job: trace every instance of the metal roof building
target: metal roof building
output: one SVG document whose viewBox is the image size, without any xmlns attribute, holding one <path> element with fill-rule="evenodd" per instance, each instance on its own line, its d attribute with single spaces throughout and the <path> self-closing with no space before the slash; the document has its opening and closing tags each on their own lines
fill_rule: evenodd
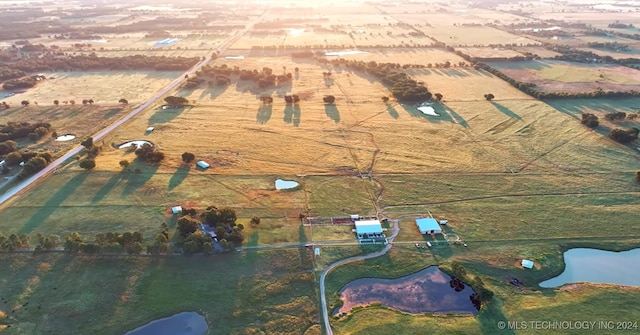
<svg viewBox="0 0 640 335">
<path fill-rule="evenodd" d="M 442 229 L 435 218 L 422 218 L 420 219 L 416 219 L 416 224 L 421 234 L 428 234 L 433 235 L 438 234 L 442 234 Z"/>
<path fill-rule="evenodd" d="M 356 234 L 359 239 L 380 238 L 384 237 L 382 228 L 381 224 L 379 220 L 363 220 L 361 221 L 355 221 Z"/>
</svg>

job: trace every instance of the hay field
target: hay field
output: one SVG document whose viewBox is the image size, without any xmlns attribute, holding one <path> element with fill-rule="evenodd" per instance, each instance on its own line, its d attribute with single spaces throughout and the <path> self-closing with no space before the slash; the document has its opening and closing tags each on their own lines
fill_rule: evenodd
<svg viewBox="0 0 640 335">
<path fill-rule="evenodd" d="M 156 106 L 141 114 L 105 139 L 94 171 L 82 172 L 74 161 L 56 175 L 50 177 L 1 213 L 9 221 L 0 225 L 0 230 L 10 232 L 55 232 L 64 236 L 76 228 L 94 234 L 101 231 L 141 230 L 147 232 L 159 222 L 175 223 L 166 210 L 173 205 L 202 208 L 212 204 L 237 208 L 242 223 L 255 214 L 273 221 L 257 241 L 261 244 L 319 238 L 296 233 L 298 214 L 328 215 L 373 214 L 376 197 L 384 189 L 380 204 L 411 213 L 413 203 L 422 210 L 433 194 L 450 193 L 451 201 L 463 196 L 470 190 L 406 187 L 416 195 L 386 191 L 411 182 L 411 174 L 428 180 L 431 173 L 470 173 L 486 175 L 520 172 L 549 174 L 587 171 L 624 172 L 623 179 L 638 166 L 629 149 L 619 146 L 581 126 L 572 114 L 532 99 L 489 73 L 466 68 L 409 71 L 413 77 L 426 83 L 430 90 L 444 94 L 444 103 L 433 105 L 440 117 L 425 116 L 410 104 L 384 103 L 379 98 L 389 95 L 389 90 L 372 77 L 339 67 L 320 66 L 311 62 L 292 62 L 289 57 L 249 58 L 225 63 L 245 69 L 273 68 L 275 73 L 298 66 L 300 70 L 290 85 L 261 89 L 249 82 L 235 81 L 227 87 L 211 86 L 177 92 L 194 102 L 194 107 L 164 110 Z M 135 161 L 133 153 L 114 148 L 110 145 L 141 139 L 152 141 L 167 157 L 159 167 L 135 163 L 128 172 L 120 172 L 119 160 Z M 179 155 L 188 151 L 212 165 L 206 172 L 184 166 Z M 300 182 L 300 189 L 277 192 L 272 184 L 277 177 Z M 292 93 L 301 95 L 301 103 L 287 107 L 281 96 Z M 269 93 L 276 99 L 271 106 L 262 105 L 257 98 Z M 487 177 L 487 189 L 498 188 L 505 180 Z M 533 191 L 548 184 L 531 179 L 524 184 Z M 336 96 L 336 105 L 323 105 L 321 97 L 330 94 Z M 358 176 L 370 172 L 381 176 L 374 181 Z M 322 75 L 327 70 L 333 71 L 332 82 L 324 81 Z M 491 103 L 483 99 L 485 93 L 493 93 L 497 98 Z M 107 214 L 115 210 L 124 215 L 116 217 Z M 153 133 L 144 133 L 148 126 L 155 126 Z M 575 185 L 578 190 L 590 180 Z M 563 184 L 560 178 L 550 185 Z"/>
<path fill-rule="evenodd" d="M 518 36 L 495 28 L 484 26 L 455 26 L 451 25 L 425 26 L 418 27 L 416 28 L 439 41 L 451 46 L 460 46 L 464 47 L 496 45 L 505 44 L 526 44 L 538 45 L 541 43 L 525 37 Z"/>
<path fill-rule="evenodd" d="M 513 49 L 519 52 L 524 53 L 528 52 L 537 55 L 542 58 L 553 58 L 553 57 L 561 55 L 562 54 L 551 50 L 549 50 L 543 47 L 516 47 Z"/>
<path fill-rule="evenodd" d="M 123 334 L 154 320 L 185 311 L 197 312 L 205 317 L 209 327 L 209 334 L 254 334 L 258 332 L 319 335 L 316 285 L 314 276 L 310 271 L 313 267 L 307 250 L 288 249 L 275 251 L 263 251 L 202 258 L 88 257 L 77 257 L 60 254 L 25 255 L 0 255 L 0 264 L 3 268 L 1 313 L 8 313 L 1 323 L 11 325 L 3 334 Z"/>
<path fill-rule="evenodd" d="M 637 58 L 639 53 L 640 53 L 640 49 L 635 48 L 637 47 L 631 47 L 629 51 L 620 52 L 612 51 L 604 49 L 588 48 L 579 48 L 579 50 L 588 52 L 592 52 L 600 56 L 608 56 L 614 59 Z"/>
<path fill-rule="evenodd" d="M 361 60 L 366 62 L 373 61 L 380 63 L 418 64 L 424 65 L 449 62 L 452 64 L 456 64 L 460 62 L 466 62 L 463 58 L 455 54 L 440 48 L 394 48 L 392 49 L 383 48 L 379 49 L 366 49 L 368 53 L 350 55 L 341 57 L 350 60 Z"/>
<path fill-rule="evenodd" d="M 561 61 L 545 60 L 536 61 L 491 63 L 497 68 L 517 80 L 536 84 L 540 88 L 546 91 L 553 91 L 590 92 L 598 88 L 605 90 L 621 91 L 634 90 L 640 83 L 640 71 L 623 66 L 600 64 L 596 65 Z"/>
<path fill-rule="evenodd" d="M 347 49 L 355 46 L 354 40 L 346 33 L 343 34 L 308 31 L 292 30 L 288 33 L 287 31 L 273 30 L 266 34 L 262 32 L 258 33 L 249 33 L 244 35 L 230 47 L 234 49 L 250 49 L 253 47 L 276 47 L 285 45 L 301 47 L 306 46 L 341 45 L 345 45 Z"/>
<path fill-rule="evenodd" d="M 514 50 L 501 48 L 493 48 L 487 47 L 485 48 L 457 48 L 456 50 L 462 51 L 464 53 L 472 57 L 483 58 L 487 59 L 490 58 L 507 58 L 523 56 L 520 52 Z"/>
<path fill-rule="evenodd" d="M 53 105 L 53 100 L 66 101 L 75 100 L 78 105 L 84 99 L 93 99 L 96 104 L 117 104 L 119 99 L 124 98 L 128 100 L 130 104 L 143 102 L 155 92 L 180 76 L 182 72 L 176 71 L 123 71 L 119 72 L 99 71 L 77 71 L 75 72 L 62 72 L 42 73 L 48 78 L 23 93 L 16 94 L 5 99 L 10 105 L 19 106 L 22 100 L 29 100 L 33 105 L 35 101 L 40 105 Z"/>
<path fill-rule="evenodd" d="M 140 51 L 177 50 L 178 47 L 182 49 L 212 49 L 221 43 L 228 35 L 224 33 L 209 34 L 198 31 L 169 31 L 173 37 L 181 39 L 179 41 L 168 46 L 160 47 L 156 47 L 154 44 L 164 38 L 149 38 L 145 37 L 146 33 L 105 34 L 100 35 L 103 39 L 98 41 L 88 40 L 72 40 L 66 39 L 62 40 L 45 37 L 29 40 L 34 44 L 42 44 L 47 46 L 56 45 L 64 50 L 91 51 L 113 50 L 126 51 Z M 91 44 L 91 47 L 78 50 L 72 46 L 78 43 Z"/>
</svg>

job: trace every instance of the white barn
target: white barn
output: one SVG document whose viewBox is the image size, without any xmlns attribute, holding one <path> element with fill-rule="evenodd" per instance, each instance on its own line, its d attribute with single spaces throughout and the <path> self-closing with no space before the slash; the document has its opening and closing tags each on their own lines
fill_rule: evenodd
<svg viewBox="0 0 640 335">
<path fill-rule="evenodd" d="M 383 232 L 381 224 L 379 220 L 363 220 L 361 221 L 355 221 L 355 228 L 358 239 L 369 239 L 384 238 Z"/>
<path fill-rule="evenodd" d="M 437 220 L 433 218 L 422 218 L 420 219 L 416 219 L 416 224 L 421 234 L 427 234 L 431 235 L 442 234 L 442 229 Z"/>
<path fill-rule="evenodd" d="M 180 206 L 175 206 L 171 208 L 172 214 L 178 214 L 182 212 L 182 207 Z"/>
</svg>

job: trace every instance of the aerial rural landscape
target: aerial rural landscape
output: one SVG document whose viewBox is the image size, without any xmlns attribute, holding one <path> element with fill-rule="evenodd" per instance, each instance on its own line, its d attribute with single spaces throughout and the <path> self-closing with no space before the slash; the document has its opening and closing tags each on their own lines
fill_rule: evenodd
<svg viewBox="0 0 640 335">
<path fill-rule="evenodd" d="M 357 1 L 91 1 L 0 0 L 0 334 L 242 335 L 533 334 L 638 334 L 640 319 L 640 16 L 639 1 Z"/>
</svg>

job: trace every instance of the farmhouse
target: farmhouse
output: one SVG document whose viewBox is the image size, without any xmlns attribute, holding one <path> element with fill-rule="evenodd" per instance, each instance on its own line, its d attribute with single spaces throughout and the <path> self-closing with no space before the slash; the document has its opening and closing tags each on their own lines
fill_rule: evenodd
<svg viewBox="0 0 640 335">
<path fill-rule="evenodd" d="M 382 227 L 380 221 L 376 220 L 363 220 L 361 221 L 355 221 L 355 231 L 358 239 L 375 239 L 384 238 Z"/>
<path fill-rule="evenodd" d="M 202 169 L 206 169 L 210 167 L 210 166 L 207 162 L 203 161 L 199 161 L 196 163 L 197 167 L 198 167 Z"/>
<path fill-rule="evenodd" d="M 416 224 L 421 234 L 430 234 L 428 235 L 442 234 L 442 229 L 435 218 L 422 218 L 420 219 L 416 219 Z"/>
</svg>

